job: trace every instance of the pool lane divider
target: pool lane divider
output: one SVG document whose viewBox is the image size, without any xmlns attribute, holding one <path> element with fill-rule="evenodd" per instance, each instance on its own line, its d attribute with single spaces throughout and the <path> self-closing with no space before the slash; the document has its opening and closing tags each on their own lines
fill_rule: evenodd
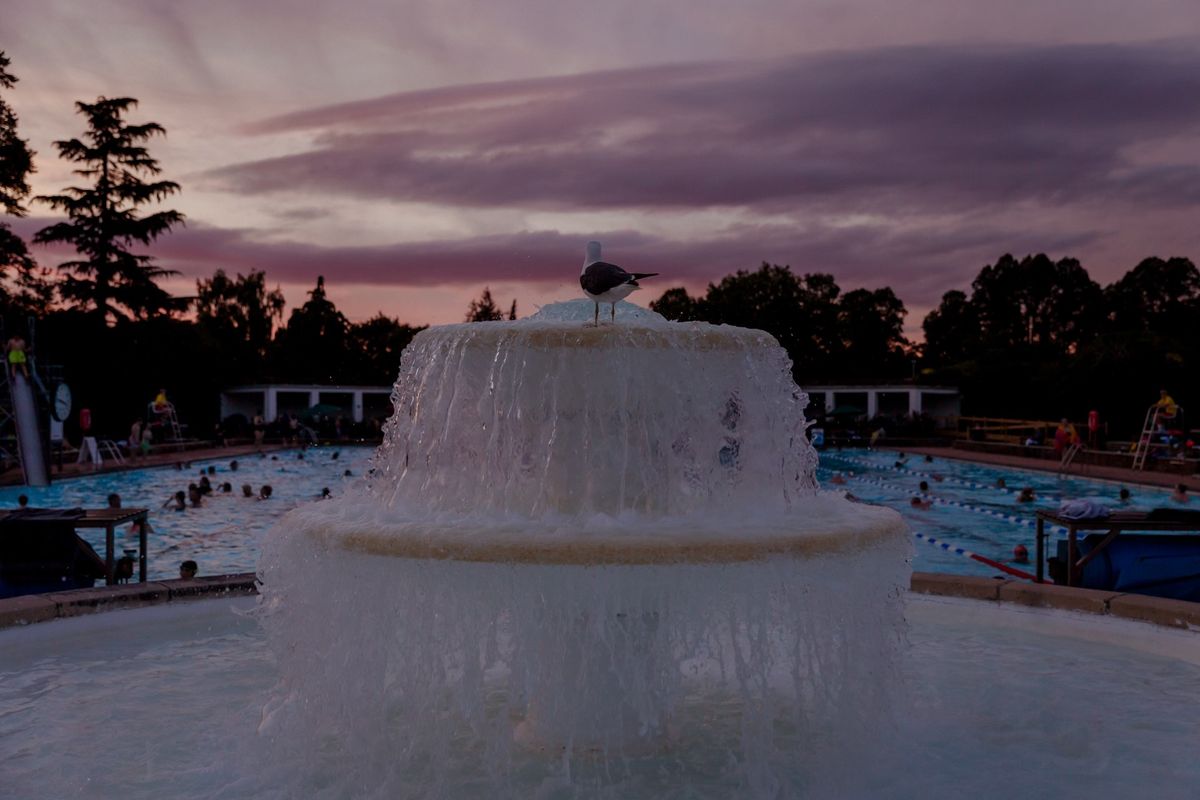
<svg viewBox="0 0 1200 800">
<path fill-rule="evenodd" d="M 901 466 L 879 464 L 860 458 L 839 454 L 827 455 L 821 457 L 857 465 L 863 468 L 892 471 L 929 479 L 939 483 L 947 483 L 973 489 L 990 490 L 1014 495 L 1020 491 L 1013 487 L 999 487 L 992 484 L 986 484 L 955 477 L 943 475 L 939 478 L 935 478 L 933 473 L 928 473 Z M 1062 499 L 1061 495 L 1047 493 L 1042 496 L 1054 499 Z"/>
<path fill-rule="evenodd" d="M 1052 583 L 1051 581 L 1039 580 L 1035 575 L 972 552 L 951 543 L 914 531 L 913 536 L 917 539 L 952 553 L 966 557 L 1013 576 L 1039 583 Z"/>
<path fill-rule="evenodd" d="M 850 480 L 860 481 L 876 485 L 888 490 L 920 497 L 936 504 L 960 508 L 967 511 L 1003 520 L 1010 523 L 1036 529 L 1036 521 L 1022 516 L 988 509 L 927 493 L 912 492 L 910 488 L 879 479 L 857 474 L 850 474 L 834 471 L 834 472 Z M 1046 530 L 1064 534 L 1069 532 L 1067 528 L 1055 525 L 1046 525 Z"/>
</svg>

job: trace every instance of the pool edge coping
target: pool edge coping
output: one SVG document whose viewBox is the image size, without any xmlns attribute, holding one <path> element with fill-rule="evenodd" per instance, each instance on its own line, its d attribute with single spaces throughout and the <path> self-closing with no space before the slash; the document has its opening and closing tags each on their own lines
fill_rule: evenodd
<svg viewBox="0 0 1200 800">
<path fill-rule="evenodd" d="M 913 572 L 910 585 L 911 593 L 962 598 L 1111 616 L 1177 629 L 1200 631 L 1200 603 L 1117 592 L 1073 588 L 1049 584 L 1035 584 L 1013 579 L 986 578 L 942 573 Z M 0 599 L 0 630 L 74 616 L 222 596 L 254 595 L 258 593 L 258 578 L 253 572 L 228 575 L 117 585 Z"/>
</svg>

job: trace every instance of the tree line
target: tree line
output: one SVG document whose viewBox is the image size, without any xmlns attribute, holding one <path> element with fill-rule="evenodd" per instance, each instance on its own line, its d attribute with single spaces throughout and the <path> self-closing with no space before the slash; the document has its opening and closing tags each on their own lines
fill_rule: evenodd
<svg viewBox="0 0 1200 800">
<path fill-rule="evenodd" d="M 669 289 L 649 305 L 672 320 L 695 320 L 760 328 L 772 333 L 789 352 L 798 384 L 915 382 L 961 387 L 965 414 L 1026 419 L 1082 418 L 1096 409 L 1114 434 L 1133 434 L 1161 388 L 1185 405 L 1200 401 L 1200 272 L 1188 258 L 1146 258 L 1110 286 L 1101 287 L 1075 258 L 1052 259 L 1043 253 L 1017 259 L 1008 253 L 980 270 L 968 292 L 949 290 L 922 323 L 924 342 L 913 342 L 904 336 L 905 306 L 889 287 L 842 292 L 831 274 L 794 274 L 789 267 L 764 263 L 757 271 L 740 271 L 708 286 L 703 296 L 692 298 L 684 288 Z"/>
</svg>

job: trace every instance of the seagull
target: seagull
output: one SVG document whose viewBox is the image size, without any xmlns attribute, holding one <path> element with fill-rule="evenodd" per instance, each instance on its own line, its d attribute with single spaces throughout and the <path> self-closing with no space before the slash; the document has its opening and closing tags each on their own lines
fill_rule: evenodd
<svg viewBox="0 0 1200 800">
<path fill-rule="evenodd" d="M 659 273 L 630 273 L 618 266 L 600 260 L 601 244 L 596 241 L 589 241 L 586 248 L 586 255 L 580 278 L 581 287 L 588 298 L 595 302 L 595 313 L 594 324 L 598 326 L 599 306 L 601 302 L 611 303 L 611 318 L 615 323 L 615 304 L 640 287 L 637 281 L 643 278 L 655 276 Z"/>
</svg>

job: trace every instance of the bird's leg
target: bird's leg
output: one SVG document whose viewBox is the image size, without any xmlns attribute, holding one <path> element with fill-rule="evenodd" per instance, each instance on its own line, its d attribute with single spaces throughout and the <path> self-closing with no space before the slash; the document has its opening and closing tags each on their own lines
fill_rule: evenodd
<svg viewBox="0 0 1200 800">
<path fill-rule="evenodd" d="M 614 324 L 615 322 L 615 302 L 611 304 L 611 320 Z"/>
<path fill-rule="evenodd" d="M 599 305 L 598 301 L 594 301 L 595 310 L 594 319 L 594 326 L 598 328 L 598 323 Z"/>
</svg>

